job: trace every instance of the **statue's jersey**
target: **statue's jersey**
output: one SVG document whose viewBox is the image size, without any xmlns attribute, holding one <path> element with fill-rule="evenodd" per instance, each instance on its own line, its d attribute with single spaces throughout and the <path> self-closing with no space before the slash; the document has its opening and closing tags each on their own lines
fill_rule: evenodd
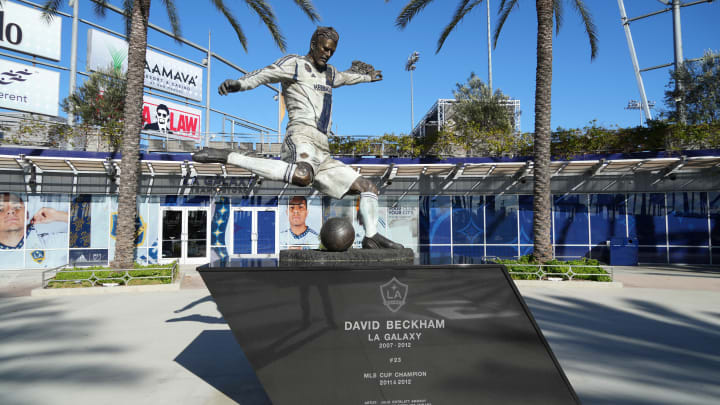
<svg viewBox="0 0 720 405">
<path fill-rule="evenodd" d="M 238 80 L 242 91 L 249 90 L 268 83 L 281 83 L 283 95 L 288 112 L 289 126 L 298 123 L 317 128 L 321 132 L 327 135 L 331 127 L 332 99 L 332 89 L 337 87 L 371 81 L 371 76 L 349 72 L 340 72 L 333 66 L 328 64 L 324 72 L 318 71 L 307 56 L 287 55 L 264 68 L 249 73 Z"/>
</svg>

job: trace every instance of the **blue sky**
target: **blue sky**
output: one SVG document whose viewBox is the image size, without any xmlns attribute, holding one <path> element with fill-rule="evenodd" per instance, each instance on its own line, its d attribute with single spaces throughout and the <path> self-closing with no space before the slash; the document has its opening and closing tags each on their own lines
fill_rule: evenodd
<svg viewBox="0 0 720 405">
<path fill-rule="evenodd" d="M 414 76 L 415 123 L 419 120 L 438 98 L 451 98 L 456 83 L 465 82 L 472 71 L 487 81 L 486 9 L 484 4 L 472 11 L 450 36 L 439 53 L 435 53 L 437 38 L 452 16 L 458 1 L 435 1 L 404 30 L 400 31 L 394 25 L 395 18 L 407 0 L 371 0 L 356 2 L 325 0 L 315 0 L 314 4 L 322 18 L 320 24 L 334 26 L 340 34 L 339 46 L 330 63 L 345 71 L 356 58 L 371 63 L 384 74 L 384 81 L 339 88 L 334 91 L 333 130 L 342 135 L 381 135 L 385 133 L 407 133 L 410 129 L 410 77 L 404 66 L 408 56 L 415 50 L 421 54 Z M 579 17 L 568 1 L 560 34 L 554 37 L 554 59 L 552 127 L 583 127 L 593 120 L 604 126 L 634 126 L 640 123 L 640 111 L 625 109 L 629 100 L 639 98 L 617 2 L 613 0 L 585 0 L 598 28 L 599 52 L 595 61 L 591 62 L 589 44 Z M 207 47 L 208 29 L 212 31 L 212 50 L 247 70 L 264 67 L 284 54 L 274 44 L 267 30 L 243 2 L 229 2 L 249 38 L 248 52 L 243 51 L 231 27 L 207 0 L 176 1 L 184 38 Z M 534 111 L 536 18 L 534 2 L 524 0 L 508 19 L 492 56 L 494 87 L 521 101 L 523 132 L 534 131 Z M 262 88 L 223 97 L 217 95 L 216 88 L 225 78 L 238 78 L 240 74 L 220 62 L 212 61 L 212 107 L 273 128 L 277 128 L 277 105 L 270 89 Z M 682 8 L 682 32 L 685 58 L 699 57 L 707 49 L 720 50 L 720 4 L 716 2 Z M 641 69 L 673 61 L 672 17 L 670 12 L 632 23 L 631 27 Z M 290 1 L 270 1 L 287 42 L 288 53 L 305 54 L 315 25 Z M 664 108 L 663 96 L 669 76 L 667 68 L 643 73 L 648 99 L 656 101 L 659 110 Z M 151 31 L 148 42 L 197 61 L 203 60 L 202 54 L 188 46 L 179 46 L 164 35 Z M 123 32 L 121 20 L 111 13 L 103 19 L 94 16 L 89 0 L 80 0 L 82 17 Z M 624 0 L 628 15 L 632 17 L 662 9 L 661 2 L 650 0 Z M 151 11 L 151 22 L 169 29 L 162 1 L 154 0 Z M 84 69 L 87 25 L 80 24 L 78 65 Z M 69 60 L 70 19 L 63 19 L 63 65 Z M 495 26 L 499 0 L 491 0 L 491 25 Z M 67 74 L 62 72 L 61 99 L 67 95 Z M 220 131 L 220 118 L 211 117 L 211 131 Z M 71 8 L 65 4 L 61 10 L 69 12 Z"/>
</svg>

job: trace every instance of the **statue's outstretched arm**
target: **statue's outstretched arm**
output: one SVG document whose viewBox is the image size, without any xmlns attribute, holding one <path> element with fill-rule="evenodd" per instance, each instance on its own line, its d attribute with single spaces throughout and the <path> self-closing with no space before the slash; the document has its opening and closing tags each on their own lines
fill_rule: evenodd
<svg viewBox="0 0 720 405">
<path fill-rule="evenodd" d="M 264 84 L 276 83 L 293 79 L 297 64 L 296 59 L 297 55 L 288 55 L 276 61 L 272 64 L 266 67 L 249 73 L 237 80 L 231 79 L 225 80 L 219 87 L 217 92 L 221 95 L 225 95 L 229 93 L 253 89 Z"/>
<path fill-rule="evenodd" d="M 379 81 L 382 80 L 382 72 L 376 69 L 371 65 L 357 60 L 352 62 L 351 68 L 343 72 L 337 72 L 333 85 L 333 87 L 337 87 L 345 85 L 351 85 L 359 83 Z"/>
</svg>

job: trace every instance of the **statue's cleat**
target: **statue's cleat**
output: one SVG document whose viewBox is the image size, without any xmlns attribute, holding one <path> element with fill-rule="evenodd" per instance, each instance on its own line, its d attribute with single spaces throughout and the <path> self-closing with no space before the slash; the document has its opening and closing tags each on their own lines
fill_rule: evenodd
<svg viewBox="0 0 720 405">
<path fill-rule="evenodd" d="M 228 155 L 233 151 L 229 150 L 204 147 L 200 150 L 192 155 L 192 160 L 199 163 L 220 163 L 224 164 L 227 163 Z"/>
<path fill-rule="evenodd" d="M 392 241 L 383 236 L 379 233 L 377 233 L 371 237 L 364 237 L 362 243 L 362 249 L 402 249 L 405 247 L 398 243 Z"/>
</svg>

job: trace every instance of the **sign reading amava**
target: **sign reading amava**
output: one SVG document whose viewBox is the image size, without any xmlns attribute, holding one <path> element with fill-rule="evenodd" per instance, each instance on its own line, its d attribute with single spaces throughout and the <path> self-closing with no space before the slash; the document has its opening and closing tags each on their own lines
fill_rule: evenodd
<svg viewBox="0 0 720 405">
<path fill-rule="evenodd" d="M 60 61 L 61 49 L 61 21 L 59 17 L 54 18 L 49 22 L 44 19 L 40 10 L 6 1 L 2 5 L 0 12 L 0 47 L 28 54 L 42 57 L 56 61 Z"/>
<path fill-rule="evenodd" d="M 59 80 L 60 76 L 58 72 L 43 69 L 28 65 L 12 62 L 5 60 L 0 60 L 0 107 L 15 110 L 54 116 L 58 116 L 59 96 Z"/>
<path fill-rule="evenodd" d="M 148 49 L 146 55 L 144 82 L 145 86 L 198 101 L 202 101 L 202 69 L 189 64 Z M 125 72 L 127 68 L 128 45 L 126 41 L 94 29 L 89 29 L 88 34 L 87 69 L 96 71 L 112 69 L 118 71 Z"/>
<path fill-rule="evenodd" d="M 201 111 L 197 109 L 151 97 L 144 96 L 143 101 L 143 132 L 156 133 L 165 137 L 173 139 L 199 141 L 201 128 Z"/>
</svg>

